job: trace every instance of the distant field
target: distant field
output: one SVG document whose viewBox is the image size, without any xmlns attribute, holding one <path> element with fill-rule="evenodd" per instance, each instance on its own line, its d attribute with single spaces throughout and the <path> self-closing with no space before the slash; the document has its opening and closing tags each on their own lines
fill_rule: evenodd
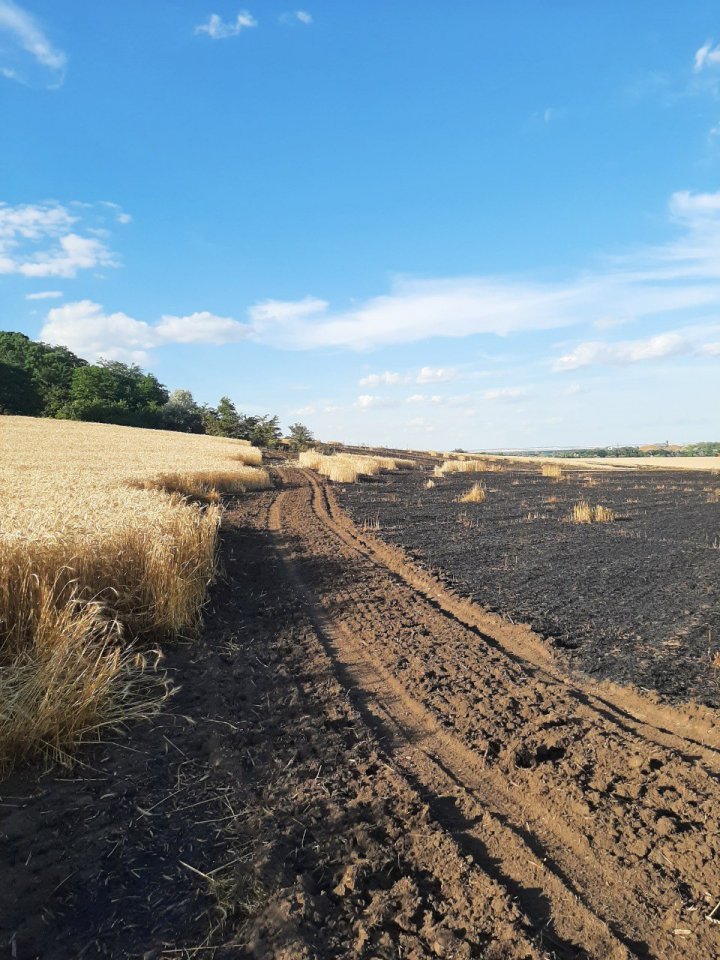
<svg viewBox="0 0 720 960">
<path fill-rule="evenodd" d="M 138 637 L 157 642 L 193 630 L 214 571 L 220 511 L 214 504 L 222 491 L 237 493 L 271 485 L 266 471 L 258 468 L 261 452 L 241 441 L 116 426 L 18 417 L 0 417 L 0 767 L 41 745 L 58 749 L 110 713 L 122 718 L 132 704 L 142 701 L 142 662 L 129 642 Z"/>
<path fill-rule="evenodd" d="M 500 459 L 514 462 L 541 463 L 557 463 L 571 470 L 573 466 L 585 469 L 595 469 L 599 470 L 623 468 L 632 469 L 695 470 L 720 472 L 720 457 L 637 457 L 615 458 L 606 457 L 572 458 L 529 456 L 525 457 L 517 456 L 493 456 L 492 459 Z"/>
</svg>

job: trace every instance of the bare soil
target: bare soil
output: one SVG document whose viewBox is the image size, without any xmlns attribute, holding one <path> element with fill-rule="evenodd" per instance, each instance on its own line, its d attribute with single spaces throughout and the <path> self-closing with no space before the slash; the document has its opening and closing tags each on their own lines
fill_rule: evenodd
<svg viewBox="0 0 720 960">
<path fill-rule="evenodd" d="M 342 487 L 338 499 L 359 525 L 379 526 L 377 536 L 406 550 L 415 562 L 488 609 L 532 626 L 564 660 L 569 670 L 582 670 L 587 676 L 635 685 L 676 701 L 691 699 L 720 708 L 720 502 L 709 502 L 720 485 L 720 476 L 668 471 L 568 471 L 560 482 L 541 476 L 538 467 L 519 464 L 502 473 L 458 474 L 436 479 L 434 489 L 424 489 L 429 473 L 385 474 L 378 482 Z M 617 518 L 612 524 L 574 524 L 567 521 L 573 505 L 583 500 L 613 508 Z M 462 504 L 455 501 L 478 478 L 486 485 L 487 497 L 483 504 Z"/>
<path fill-rule="evenodd" d="M 720 738 L 715 710 L 676 710 L 617 687 L 602 690 L 566 675 L 537 635 L 483 610 L 410 562 L 405 554 L 353 526 L 322 482 L 309 472 L 281 467 L 277 490 L 252 496 L 230 509 L 225 535 L 226 582 L 216 592 L 203 639 L 170 655 L 167 669 L 183 686 L 160 718 L 83 751 L 75 771 L 15 774 L 0 789 L 0 854 L 7 867 L 0 875 L 0 956 L 53 958 L 98 957 L 413 958 L 708 958 L 720 954 L 720 925 L 707 918 L 720 898 Z"/>
</svg>

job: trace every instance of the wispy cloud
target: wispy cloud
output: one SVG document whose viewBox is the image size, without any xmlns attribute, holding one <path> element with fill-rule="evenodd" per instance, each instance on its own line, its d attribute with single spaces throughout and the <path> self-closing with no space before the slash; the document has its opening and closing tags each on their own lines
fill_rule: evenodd
<svg viewBox="0 0 720 960">
<path fill-rule="evenodd" d="M 416 378 L 416 382 L 421 384 L 447 382 L 458 378 L 457 371 L 453 368 L 434 368 L 426 366 L 421 368 Z"/>
<path fill-rule="evenodd" d="M 697 73 L 709 68 L 720 65 L 720 44 L 713 46 L 712 40 L 709 40 L 696 51 L 694 58 L 694 71 Z"/>
<path fill-rule="evenodd" d="M 515 386 L 513 387 L 504 387 L 487 389 L 482 394 L 482 399 L 487 401 L 508 400 L 514 400 L 519 399 L 525 396 L 529 393 L 529 388 L 522 386 Z"/>
<path fill-rule="evenodd" d="M 693 345 L 685 336 L 676 332 L 668 332 L 642 339 L 612 342 L 596 341 L 585 342 L 578 345 L 569 353 L 558 358 L 553 365 L 555 371 L 569 371 L 593 365 L 626 365 L 676 356 L 693 352 Z"/>
<path fill-rule="evenodd" d="M 222 317 L 206 312 L 164 317 L 154 323 L 134 327 L 146 350 L 168 343 L 231 343 L 247 339 L 283 349 L 341 348 L 360 350 L 433 338 L 484 335 L 503 336 L 573 327 L 582 331 L 554 362 L 554 370 L 571 370 L 596 364 L 628 364 L 677 355 L 714 356 L 708 345 L 719 339 L 708 326 L 708 317 L 720 315 L 720 194 L 679 191 L 670 198 L 668 214 L 678 233 L 673 241 L 598 261 L 595 267 L 561 281 L 542 281 L 510 275 L 420 280 L 398 279 L 389 293 L 344 310 L 333 310 L 327 301 L 310 295 L 298 300 L 267 299 L 250 307 L 246 318 Z M 101 237 L 80 235 L 75 214 L 55 203 L 24 208 L 0 207 L 0 271 L 40 276 L 68 276 L 88 265 L 113 261 Z M 449 367 L 425 366 L 413 377 L 390 370 L 365 374 L 359 384 L 369 390 L 357 404 L 362 408 L 380 403 L 373 390 L 414 380 L 419 384 L 435 384 L 476 377 Z M 609 330 L 620 324 L 643 324 L 642 336 L 616 342 L 586 335 L 595 324 Z M 112 325 L 105 325 L 102 347 L 106 351 L 124 346 L 122 341 L 111 342 Z M 500 399 L 520 394 L 489 391 L 478 399 Z M 27 245 L 42 247 L 33 254 L 25 251 Z"/>
<path fill-rule="evenodd" d="M 386 371 L 379 374 L 370 374 L 360 379 L 358 382 L 360 386 L 375 387 L 382 385 L 397 385 L 408 382 L 408 378 L 397 372 Z"/>
<path fill-rule="evenodd" d="M 522 332 L 536 332 L 574 326 L 587 327 L 599 322 L 605 328 L 621 323 L 690 321 L 703 314 L 720 310 L 720 194 L 679 191 L 669 199 L 669 216 L 679 232 L 676 239 L 664 244 L 646 247 L 626 255 L 603 258 L 595 266 L 562 281 L 540 281 L 511 275 L 465 277 L 428 280 L 397 279 L 389 292 L 346 310 L 332 311 L 326 301 L 268 302 L 249 311 L 254 337 L 268 344 L 293 349 L 339 347 L 360 350 L 424 340 L 432 337 L 454 338 L 480 334 L 505 335 Z M 262 328 L 257 327 L 258 310 L 262 310 Z M 316 313 L 311 310 L 312 302 L 319 304 Z M 302 309 L 289 319 L 296 306 Z"/>
<path fill-rule="evenodd" d="M 280 15 L 279 20 L 282 24 L 290 25 L 299 23 L 303 25 L 308 26 L 313 23 L 313 17 L 308 11 L 302 10 L 297 10 L 290 12 L 286 12 Z"/>
<path fill-rule="evenodd" d="M 380 408 L 389 408 L 398 406 L 399 402 L 397 399 L 375 395 L 360 395 L 355 402 L 355 406 L 362 410 L 366 410 Z"/>
<path fill-rule="evenodd" d="M 79 204 L 79 208 L 87 208 L 84 217 L 57 203 L 28 204 L 13 206 L 0 202 L 0 274 L 17 274 L 27 277 L 45 277 L 74 278 L 79 271 L 100 267 L 113 267 L 118 265 L 117 259 L 108 248 L 104 238 L 103 218 L 92 204 Z"/>
<path fill-rule="evenodd" d="M 63 295 L 61 291 L 41 291 L 39 292 L 30 293 L 26 295 L 26 300 L 31 300 L 56 299 L 62 297 Z"/>
<path fill-rule="evenodd" d="M 234 21 L 224 21 L 219 14 L 212 13 L 207 22 L 195 27 L 195 35 L 205 34 L 214 40 L 223 39 L 237 36 L 244 30 L 257 27 L 258 23 L 248 10 L 242 10 L 237 15 Z"/>
<path fill-rule="evenodd" d="M 46 86 L 53 87 L 60 86 L 63 82 L 67 61 L 66 53 L 53 46 L 34 17 L 11 0 L 0 0 L 0 32 L 10 37 L 10 45 L 2 51 L 2 64 L 0 72 L 5 78 L 24 83 L 32 83 L 38 80 Z"/>
</svg>

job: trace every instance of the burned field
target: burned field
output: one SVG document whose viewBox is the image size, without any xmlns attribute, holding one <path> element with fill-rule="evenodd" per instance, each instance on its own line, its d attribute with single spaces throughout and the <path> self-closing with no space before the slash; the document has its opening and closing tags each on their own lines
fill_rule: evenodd
<svg viewBox="0 0 720 960">
<path fill-rule="evenodd" d="M 371 529 L 375 536 L 403 548 L 421 566 L 432 571 L 454 589 L 502 616 L 528 624 L 567 659 L 568 666 L 594 678 L 633 684 L 675 700 L 692 699 L 714 707 L 720 706 L 720 524 L 719 479 L 715 474 L 665 471 L 564 471 L 560 480 L 542 476 L 538 466 L 514 465 L 499 472 L 434 476 L 428 472 L 386 476 L 377 481 L 339 488 L 337 496 L 358 525 Z M 616 519 L 603 523 L 574 523 L 569 520 L 573 507 L 582 501 L 611 508 Z M 457 502 L 480 479 L 487 494 L 483 503 Z"/>
</svg>

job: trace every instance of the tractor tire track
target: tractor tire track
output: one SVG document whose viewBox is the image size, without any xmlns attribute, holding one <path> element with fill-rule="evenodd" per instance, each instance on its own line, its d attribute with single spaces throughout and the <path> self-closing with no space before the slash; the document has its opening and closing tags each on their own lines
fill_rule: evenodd
<svg viewBox="0 0 720 960">
<path fill-rule="evenodd" d="M 325 485 L 307 471 L 279 470 L 283 488 L 271 506 L 268 519 L 292 582 L 302 593 L 335 672 L 381 740 L 390 763 L 427 802 L 433 814 L 473 864 L 504 889 L 510 902 L 517 902 L 547 946 L 559 957 L 707 957 L 720 951 L 720 929 L 704 918 L 720 896 L 717 834 L 720 793 L 715 748 L 681 736 L 666 712 L 657 726 L 564 679 L 524 629 L 487 632 L 483 612 L 439 589 L 396 551 L 371 543 L 340 513 Z"/>
</svg>

